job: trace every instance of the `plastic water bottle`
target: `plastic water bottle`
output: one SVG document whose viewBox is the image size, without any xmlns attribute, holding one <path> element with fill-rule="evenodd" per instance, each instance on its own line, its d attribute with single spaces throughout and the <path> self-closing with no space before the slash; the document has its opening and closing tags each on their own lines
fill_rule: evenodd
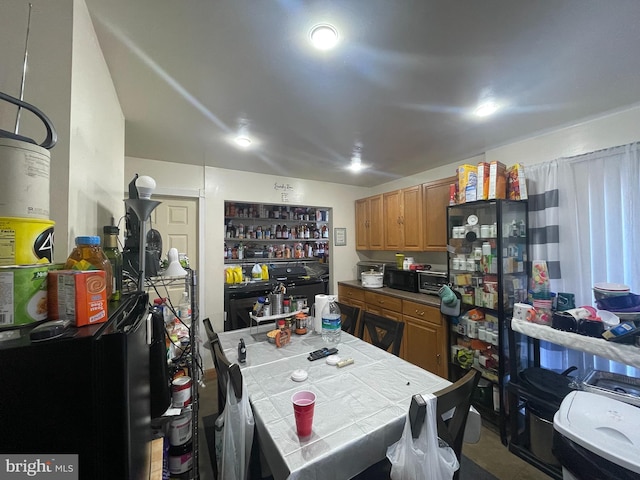
<svg viewBox="0 0 640 480">
<path fill-rule="evenodd" d="M 339 307 L 332 298 L 324 307 L 322 313 L 322 338 L 324 342 L 331 343 L 339 343 L 341 335 L 341 313 Z"/>
</svg>

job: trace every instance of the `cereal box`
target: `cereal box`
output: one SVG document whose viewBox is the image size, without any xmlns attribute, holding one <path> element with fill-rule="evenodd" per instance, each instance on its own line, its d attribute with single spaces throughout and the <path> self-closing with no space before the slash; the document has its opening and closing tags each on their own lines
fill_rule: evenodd
<svg viewBox="0 0 640 480">
<path fill-rule="evenodd" d="M 58 319 L 67 319 L 73 321 L 77 327 L 105 322 L 108 318 L 107 309 L 106 284 L 105 272 L 101 270 L 80 271 L 76 270 L 60 270 L 49 272 L 48 277 L 48 302 L 49 318 L 53 320 Z"/>
<path fill-rule="evenodd" d="M 492 161 L 490 164 L 488 199 L 506 199 L 506 167 L 503 163 L 496 161 Z"/>
<path fill-rule="evenodd" d="M 490 165 L 488 162 L 480 162 L 477 166 L 477 185 L 476 200 L 487 200 L 488 198 L 489 183 Z"/>
<path fill-rule="evenodd" d="M 522 164 L 517 163 L 507 168 L 507 184 L 508 198 L 511 200 L 524 200 L 528 198 L 524 168 Z"/>
<path fill-rule="evenodd" d="M 458 166 L 459 199 L 459 203 L 471 202 L 476 200 L 477 173 L 477 169 L 476 165 L 465 164 Z"/>
</svg>

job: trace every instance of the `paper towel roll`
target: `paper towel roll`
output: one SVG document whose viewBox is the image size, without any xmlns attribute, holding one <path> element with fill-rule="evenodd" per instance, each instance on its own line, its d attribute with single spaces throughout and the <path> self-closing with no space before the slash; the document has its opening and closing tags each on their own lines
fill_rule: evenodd
<svg viewBox="0 0 640 480">
<path fill-rule="evenodd" d="M 322 331 L 322 312 L 326 304 L 337 299 L 337 295 L 331 295 L 319 294 L 315 296 L 314 310 L 315 308 L 314 323 L 314 331 L 320 335 Z"/>
<path fill-rule="evenodd" d="M 321 333 L 322 325 L 322 311 L 327 303 L 328 301 L 328 296 L 324 294 L 319 294 L 315 296 L 314 311 L 314 331 L 319 334 Z"/>
</svg>

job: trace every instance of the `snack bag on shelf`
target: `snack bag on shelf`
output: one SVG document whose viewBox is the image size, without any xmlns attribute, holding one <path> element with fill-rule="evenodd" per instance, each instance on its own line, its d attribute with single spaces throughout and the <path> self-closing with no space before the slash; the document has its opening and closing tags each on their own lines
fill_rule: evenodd
<svg viewBox="0 0 640 480">
<path fill-rule="evenodd" d="M 517 163 L 507 168 L 507 182 L 508 198 L 511 200 L 524 200 L 528 198 L 524 168 L 522 164 Z"/>
</svg>

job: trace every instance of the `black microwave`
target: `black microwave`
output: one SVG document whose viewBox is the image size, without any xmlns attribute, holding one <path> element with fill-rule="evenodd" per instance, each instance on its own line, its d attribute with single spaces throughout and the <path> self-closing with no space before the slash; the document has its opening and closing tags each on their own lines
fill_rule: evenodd
<svg viewBox="0 0 640 480">
<path fill-rule="evenodd" d="M 417 293 L 419 290 L 419 281 L 418 272 L 413 270 L 402 270 L 391 268 L 386 268 L 384 272 L 384 283 L 387 287 L 400 290 Z"/>
</svg>

